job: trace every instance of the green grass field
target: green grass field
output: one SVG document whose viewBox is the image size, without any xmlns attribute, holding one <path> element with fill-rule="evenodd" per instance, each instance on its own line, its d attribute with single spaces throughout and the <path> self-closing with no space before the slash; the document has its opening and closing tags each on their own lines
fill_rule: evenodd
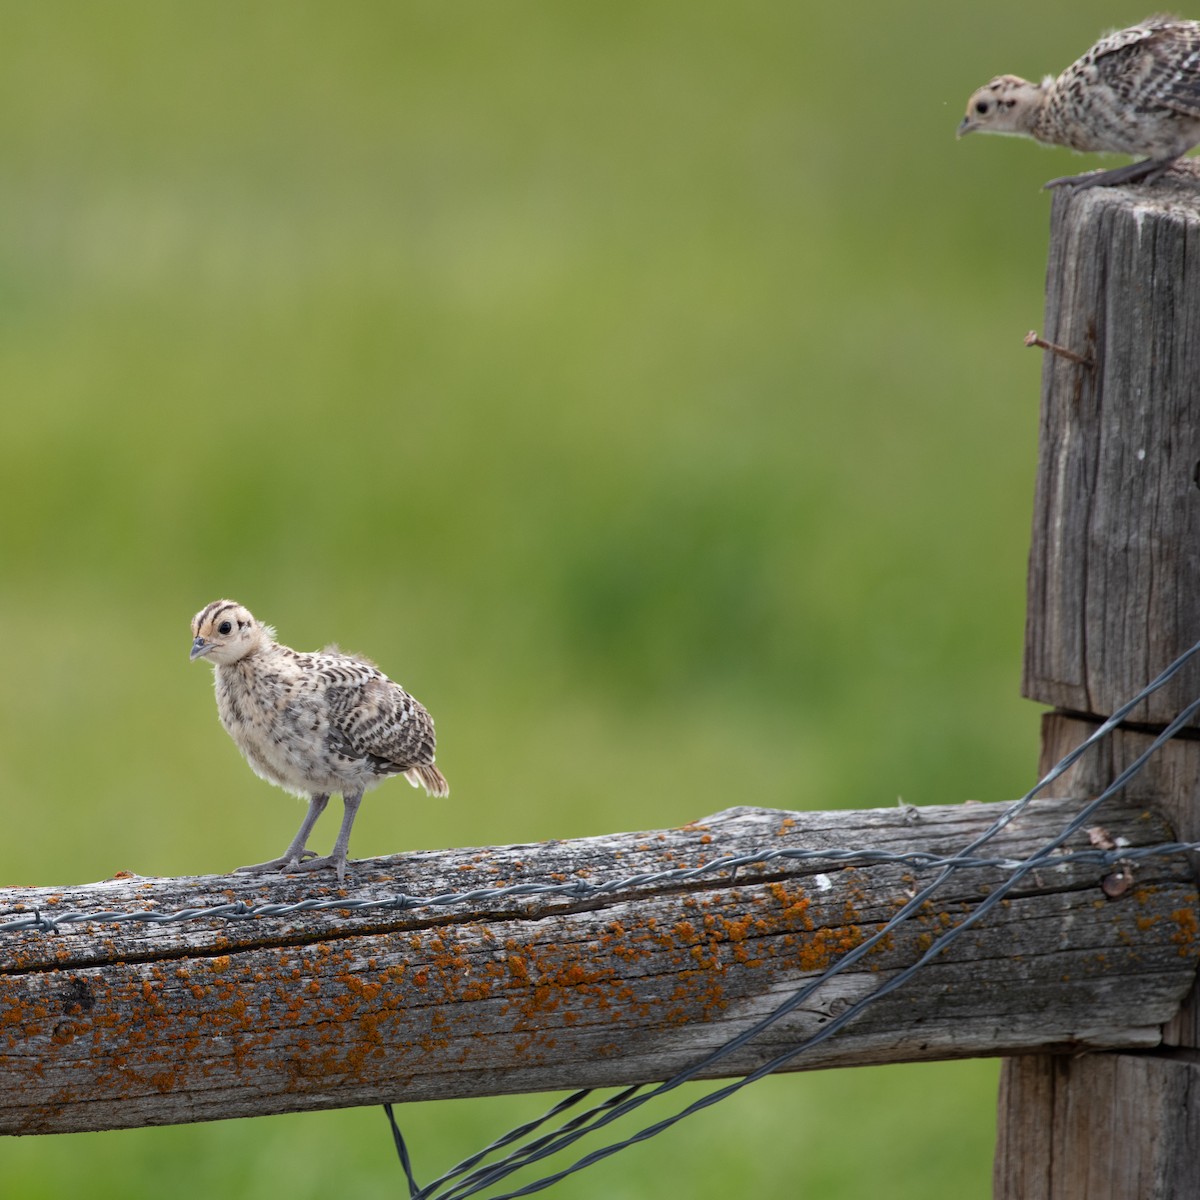
<svg viewBox="0 0 1200 1200">
<path fill-rule="evenodd" d="M 995 73 L 1060 70 L 1103 30 L 1145 15 L 1114 4 L 872 6 L 834 13 L 775 0 L 728 3 L 176 3 L 5 5 L 0 80 L 0 618 L 7 637 L 0 700 L 0 880 L 19 885 L 223 871 L 282 851 L 302 808 L 251 775 L 217 724 L 208 668 L 187 663 L 190 615 L 220 595 L 240 599 L 300 649 L 336 642 L 370 655 L 433 709 L 452 800 L 426 804 L 398 782 L 370 796 L 355 831 L 356 856 L 676 825 L 738 803 L 821 809 L 1008 799 L 1033 782 L 1038 709 L 1018 696 L 1040 360 L 1020 339 L 1040 324 L 1049 200 L 1037 188 L 1081 161 L 1009 139 L 953 139 L 967 94 Z M 996 1067 L 985 1062 L 777 1077 L 556 1189 L 562 1198 L 663 1196 L 971 1197 L 988 1193 Z M 366 1110 L 0 1143 L 0 1176 L 11 1196 L 376 1197 L 405 1190 L 381 1112 Z M 547 1105 L 536 1098 L 400 1108 L 424 1178 Z"/>
</svg>

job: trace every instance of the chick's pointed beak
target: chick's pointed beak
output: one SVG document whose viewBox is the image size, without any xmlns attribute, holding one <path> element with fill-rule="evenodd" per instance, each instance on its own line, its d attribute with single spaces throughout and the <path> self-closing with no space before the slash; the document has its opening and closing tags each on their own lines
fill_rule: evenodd
<svg viewBox="0 0 1200 1200">
<path fill-rule="evenodd" d="M 212 647 L 201 637 L 195 637 L 189 656 L 189 660 L 193 661 L 197 658 L 206 655 Z"/>
<path fill-rule="evenodd" d="M 964 116 L 957 129 L 956 134 L 956 138 L 960 138 L 978 128 L 971 120 L 970 116 Z"/>
</svg>

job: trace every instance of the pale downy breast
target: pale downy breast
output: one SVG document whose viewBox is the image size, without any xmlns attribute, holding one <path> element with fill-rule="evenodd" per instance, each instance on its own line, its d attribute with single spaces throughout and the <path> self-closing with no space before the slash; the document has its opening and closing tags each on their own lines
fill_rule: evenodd
<svg viewBox="0 0 1200 1200">
<path fill-rule="evenodd" d="M 275 785 L 299 795 L 359 788 L 369 771 L 330 752 L 327 714 L 322 693 L 294 662 L 284 658 L 279 662 L 257 664 L 253 670 L 241 663 L 217 670 L 217 702 L 221 721 L 255 773 Z"/>
</svg>

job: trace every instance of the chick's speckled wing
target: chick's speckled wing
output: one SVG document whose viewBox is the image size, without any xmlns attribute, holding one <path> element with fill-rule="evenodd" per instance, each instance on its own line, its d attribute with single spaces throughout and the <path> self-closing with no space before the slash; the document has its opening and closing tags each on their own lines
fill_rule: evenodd
<svg viewBox="0 0 1200 1200">
<path fill-rule="evenodd" d="M 1200 22 L 1150 21 L 1110 35 L 1095 46 L 1089 56 L 1094 59 L 1099 76 L 1132 104 L 1141 108 L 1161 106 L 1188 116 L 1200 117 Z"/>
<path fill-rule="evenodd" d="M 1152 20 L 1147 21 L 1110 33 L 1099 40 L 1083 58 L 1097 60 L 1133 46 L 1150 41 L 1159 36 L 1163 29 L 1175 23 Z"/>
<path fill-rule="evenodd" d="M 1155 63 L 1150 88 L 1157 96 L 1159 102 L 1188 116 L 1200 117 L 1200 22 L 1175 25 L 1170 35 L 1161 35 L 1150 44 L 1156 50 Z"/>
<path fill-rule="evenodd" d="M 380 774 L 397 773 L 415 765 L 433 762 L 435 743 L 433 720 L 422 705 L 370 663 L 345 657 L 322 656 L 321 671 L 326 678 L 325 698 L 329 722 L 329 739 L 333 748 L 349 757 L 369 760 Z"/>
</svg>

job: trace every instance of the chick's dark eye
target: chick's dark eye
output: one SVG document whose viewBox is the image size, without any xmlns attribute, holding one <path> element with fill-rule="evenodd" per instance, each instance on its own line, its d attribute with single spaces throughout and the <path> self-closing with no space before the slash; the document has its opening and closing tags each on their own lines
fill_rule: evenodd
<svg viewBox="0 0 1200 1200">
<path fill-rule="evenodd" d="M 222 621 L 218 627 L 218 634 L 227 635 L 232 631 L 232 626 L 230 622 L 226 620 L 227 621 Z"/>
<path fill-rule="evenodd" d="M 981 115 L 987 113 L 989 106 L 987 102 L 982 100 L 976 102 L 975 107 L 976 112 Z"/>
</svg>

